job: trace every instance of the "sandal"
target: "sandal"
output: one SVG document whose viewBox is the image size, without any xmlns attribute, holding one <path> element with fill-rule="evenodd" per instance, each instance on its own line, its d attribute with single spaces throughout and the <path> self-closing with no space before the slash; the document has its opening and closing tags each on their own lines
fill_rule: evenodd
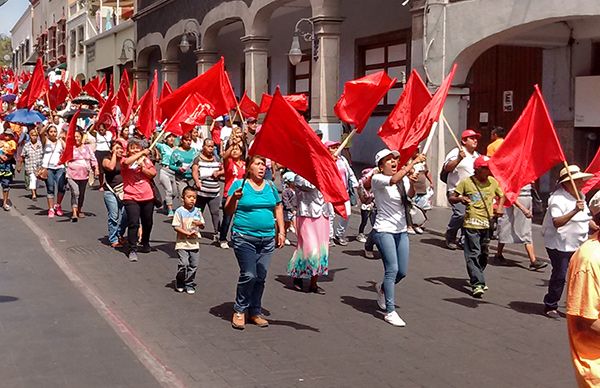
<svg viewBox="0 0 600 388">
<path fill-rule="evenodd" d="M 293 278 L 293 289 L 297 291 L 302 291 L 303 289 L 303 280 L 300 278 Z"/>
<path fill-rule="evenodd" d="M 321 295 L 325 295 L 325 290 L 317 285 L 315 284 L 316 285 L 311 285 L 309 289 L 309 292 L 314 293 Z"/>
</svg>

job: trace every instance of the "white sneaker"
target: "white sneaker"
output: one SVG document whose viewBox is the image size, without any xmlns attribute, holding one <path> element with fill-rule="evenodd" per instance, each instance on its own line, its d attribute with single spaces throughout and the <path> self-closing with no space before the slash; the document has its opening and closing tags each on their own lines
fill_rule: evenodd
<svg viewBox="0 0 600 388">
<path fill-rule="evenodd" d="M 406 324 L 398 314 L 396 311 L 392 311 L 394 312 L 389 313 L 384 316 L 384 320 L 390 324 L 397 327 L 402 327 L 406 326 Z"/>
<path fill-rule="evenodd" d="M 380 309 L 385 310 L 386 308 L 385 295 L 382 288 L 382 284 L 376 282 L 375 286 L 377 294 L 377 303 Z"/>
<path fill-rule="evenodd" d="M 221 241 L 219 245 L 221 249 L 229 249 L 229 246 L 227 241 Z"/>
<path fill-rule="evenodd" d="M 374 258 L 374 255 L 373 251 L 370 251 L 365 249 L 364 252 L 364 254 L 365 258 L 372 259 Z"/>
<path fill-rule="evenodd" d="M 366 236 L 362 233 L 359 233 L 356 237 L 356 241 L 360 242 L 361 243 L 365 243 L 367 240 Z"/>
<path fill-rule="evenodd" d="M 407 233 L 411 235 L 415 235 L 416 233 L 414 229 L 412 229 L 414 228 L 409 226 L 407 229 Z"/>
<path fill-rule="evenodd" d="M 414 231 L 418 234 L 423 234 L 424 232 L 423 228 L 422 228 L 418 226 L 416 226 L 415 228 L 414 226 Z"/>
<path fill-rule="evenodd" d="M 290 240 L 286 238 L 284 242 L 284 245 L 288 246 L 292 245 L 291 244 Z"/>
</svg>

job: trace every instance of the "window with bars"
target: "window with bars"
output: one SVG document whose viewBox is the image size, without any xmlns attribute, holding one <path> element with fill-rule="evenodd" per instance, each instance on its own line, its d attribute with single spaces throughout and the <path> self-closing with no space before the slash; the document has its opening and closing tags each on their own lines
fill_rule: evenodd
<svg viewBox="0 0 600 388">
<path fill-rule="evenodd" d="M 77 49 L 79 54 L 83 54 L 84 50 L 84 44 L 83 46 L 84 36 L 84 30 L 83 26 L 79 26 L 77 29 Z"/>
<path fill-rule="evenodd" d="M 64 19 L 60 21 L 59 20 L 58 25 L 57 37 L 58 47 L 58 54 L 59 58 L 64 59 L 66 56 L 66 22 Z"/>
<path fill-rule="evenodd" d="M 69 47 L 70 57 L 75 57 L 77 52 L 77 44 L 76 29 L 75 31 L 74 29 L 70 31 L 69 36 Z"/>
<path fill-rule="evenodd" d="M 374 115 L 384 115 L 389 114 L 398 100 L 403 90 L 402 80 L 408 76 L 410 65 L 410 30 L 402 30 L 359 39 L 356 40 L 356 76 L 357 78 L 383 70 L 392 78 L 396 78 L 397 82 L 392 87 L 380 102 L 374 112 Z"/>
<path fill-rule="evenodd" d="M 309 103 L 309 109 L 304 114 L 305 117 L 310 117 L 311 86 L 312 70 L 312 56 L 310 52 L 304 52 L 302 59 L 296 66 L 290 64 L 289 71 L 289 94 L 305 94 Z"/>
</svg>

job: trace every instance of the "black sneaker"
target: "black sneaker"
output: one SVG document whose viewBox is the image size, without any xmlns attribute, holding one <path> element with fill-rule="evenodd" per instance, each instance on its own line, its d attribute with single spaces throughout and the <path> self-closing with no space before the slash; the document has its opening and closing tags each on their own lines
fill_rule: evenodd
<svg viewBox="0 0 600 388">
<path fill-rule="evenodd" d="M 341 246 L 346 246 L 348 245 L 348 241 L 343 237 L 337 237 L 336 239 L 336 243 Z"/>
<path fill-rule="evenodd" d="M 453 250 L 457 250 L 458 248 L 457 244 L 454 242 L 447 240 L 445 242 L 447 250 L 448 249 Z"/>
<path fill-rule="evenodd" d="M 548 263 L 540 260 L 539 259 L 529 265 L 529 270 L 532 271 L 537 271 L 542 269 L 548 266 Z"/>
<path fill-rule="evenodd" d="M 494 260 L 497 264 L 502 265 L 508 264 L 506 258 L 502 255 L 495 254 Z"/>
<path fill-rule="evenodd" d="M 545 311 L 545 315 L 550 318 L 556 319 L 560 318 L 560 314 L 559 314 L 558 310 L 554 309 L 548 309 Z"/>
<path fill-rule="evenodd" d="M 151 247 L 148 245 L 142 245 L 138 250 L 138 252 L 143 253 L 150 253 L 151 251 Z"/>
</svg>

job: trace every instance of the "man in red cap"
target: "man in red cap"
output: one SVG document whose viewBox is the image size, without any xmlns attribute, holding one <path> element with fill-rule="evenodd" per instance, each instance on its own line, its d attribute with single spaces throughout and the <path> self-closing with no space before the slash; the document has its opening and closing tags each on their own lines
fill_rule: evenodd
<svg viewBox="0 0 600 388">
<path fill-rule="evenodd" d="M 476 149 L 481 135 L 472 129 L 466 129 L 462 134 L 461 139 L 462 147 L 452 149 L 446 156 L 443 167 L 442 176 L 446 175 L 447 193 L 449 199 L 460 181 L 473 175 L 474 171 L 473 166 L 474 161 L 479 155 Z M 458 231 L 462 228 L 465 211 L 465 206 L 460 202 L 453 204 L 451 202 L 452 214 L 447 227 L 446 234 L 446 247 L 453 250 L 457 249 L 457 237 Z"/>
<path fill-rule="evenodd" d="M 504 195 L 497 181 L 492 177 L 488 166 L 489 156 L 479 156 L 474 162 L 474 174 L 460 181 L 449 198 L 452 204 L 463 203 L 466 207 L 463 226 L 464 246 L 464 255 L 474 298 L 481 298 L 487 288 L 483 273 L 488 261 L 489 244 L 492 233 L 491 222 L 492 217 L 500 215 L 503 210 Z M 497 208 L 493 209 L 493 201 L 494 197 L 501 197 Z"/>
</svg>

